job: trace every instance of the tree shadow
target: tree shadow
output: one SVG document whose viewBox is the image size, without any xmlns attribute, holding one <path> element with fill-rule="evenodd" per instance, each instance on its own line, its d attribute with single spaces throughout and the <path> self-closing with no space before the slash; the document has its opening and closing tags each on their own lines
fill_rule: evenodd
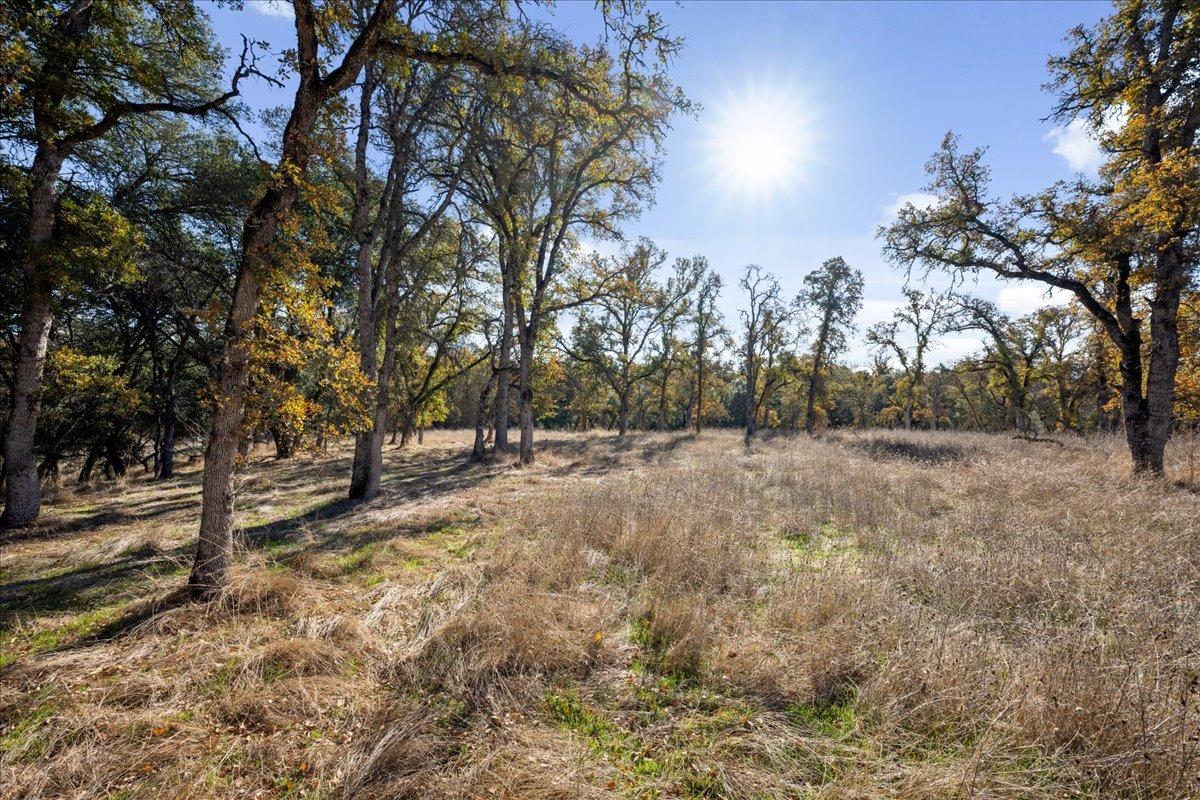
<svg viewBox="0 0 1200 800">
<path fill-rule="evenodd" d="M 972 453 L 969 449 L 957 444 L 946 442 L 927 443 L 907 439 L 873 438 L 850 441 L 850 446 L 862 450 L 875 459 L 901 459 L 928 465 L 937 465 L 964 460 Z"/>
<path fill-rule="evenodd" d="M 194 498 L 186 498 L 177 501 L 157 503 L 137 512 L 128 512 L 112 506 L 90 515 L 66 519 L 60 519 L 47 523 L 12 530 L 0 533 L 0 545 L 42 540 L 51 538 L 58 539 L 89 532 L 100 526 L 120 524 L 133 524 L 150 520 L 195 506 L 196 502 Z"/>
<path fill-rule="evenodd" d="M 235 535 L 242 546 L 257 550 L 294 543 L 304 543 L 306 550 L 332 550 L 354 539 L 328 525 L 357 510 L 460 491 L 492 478 L 495 472 L 467 463 L 467 451 L 435 455 L 416 451 L 388 467 L 380 497 L 369 501 L 350 500 L 343 497 L 329 498 L 296 515 L 238 529 Z M 151 577 L 181 571 L 194 553 L 195 538 L 169 549 L 154 549 L 125 553 L 46 576 L 20 579 L 0 584 L 0 630 L 8 630 L 19 615 L 82 611 L 97 604 L 97 596 L 142 577 Z M 254 500 L 254 482 L 267 474 L 287 474 L 290 487 L 311 484 L 320 473 L 329 473 L 329 463 L 314 462 L 295 469 L 295 463 L 275 462 L 262 466 L 247 478 L 246 500 Z M 118 524 L 133 520 L 143 521 L 168 512 L 164 509 L 149 514 L 121 513 L 110 516 L 100 514 L 67 523 L 72 530 L 94 519 L 93 525 Z M 423 527 L 397 525 L 392 534 L 372 536 L 377 540 L 419 535 Z M 198 512 L 196 499 L 170 504 L 173 511 L 192 506 Z M 63 531 L 64 526 L 48 526 L 39 535 L 50 536 Z M 269 491 L 278 491 L 282 483 L 275 481 Z"/>
<path fill-rule="evenodd" d="M 373 542 L 426 535 L 430 529 L 428 522 L 392 522 L 365 535 L 337 523 L 356 514 L 469 490 L 505 474 L 494 465 L 471 463 L 469 447 L 440 450 L 389 451 L 380 496 L 366 502 L 333 495 L 324 480 L 333 475 L 348 475 L 350 458 L 342 457 L 299 463 L 292 461 L 262 461 L 254 465 L 254 472 L 244 477 L 241 495 L 246 506 L 280 492 L 294 494 L 303 487 L 315 485 L 322 499 L 301 513 L 237 529 L 237 543 L 250 550 L 268 550 L 295 544 L 288 557 L 307 551 L 324 552 Z M 0 584 L 0 630 L 8 630 L 21 616 L 82 611 L 100 604 L 116 590 L 135 590 L 138 581 L 184 571 L 195 549 L 195 539 L 191 538 L 169 549 L 151 547 L 104 557 L 98 561 L 40 577 L 24 578 Z M 540 449 L 557 457 L 579 457 L 575 462 L 541 473 L 556 476 L 599 474 L 632 467 L 627 458 L 636 458 L 644 463 L 670 456 L 677 448 L 694 440 L 694 435 L 648 437 L 635 435 L 619 441 L 614 437 L 584 438 L 552 435 L 539 442 Z M 27 540 L 89 530 L 97 526 L 143 522 L 191 508 L 198 515 L 198 499 L 192 498 L 153 502 L 131 512 L 114 509 L 19 534 Z M 134 626 L 122 621 L 105 632 L 110 638 Z M 198 472 L 180 483 L 184 485 L 200 481 Z"/>
</svg>

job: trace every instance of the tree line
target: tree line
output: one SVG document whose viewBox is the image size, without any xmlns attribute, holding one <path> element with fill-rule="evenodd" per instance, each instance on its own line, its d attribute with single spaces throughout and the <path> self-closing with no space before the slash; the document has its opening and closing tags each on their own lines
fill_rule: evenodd
<svg viewBox="0 0 1200 800">
<path fill-rule="evenodd" d="M 536 459 L 535 430 L 541 427 L 682 430 L 716 425 L 808 431 L 839 425 L 1043 431 L 1125 431 L 1135 470 L 1159 473 L 1171 431 L 1200 419 L 1200 316 L 1195 285 L 1200 177 L 1197 141 L 1198 12 L 1191 3 L 1123 2 L 1098 26 L 1071 31 L 1072 51 L 1050 63 L 1058 119 L 1086 121 L 1107 156 L 1100 173 L 1009 200 L 991 197 L 983 151 L 963 151 L 951 134 L 928 165 L 934 204 L 907 208 L 878 233 L 885 253 L 911 280 L 893 318 L 857 332 L 863 274 L 837 256 L 811 268 L 791 298 L 771 272 L 752 264 L 741 274 L 738 318 L 723 318 L 721 276 L 702 255 L 674 256 L 624 229 L 653 200 L 669 125 L 696 110 L 671 80 L 670 65 L 683 46 L 653 10 L 632 1 L 598 4 L 599 41 L 581 45 L 517 5 L 483 1 L 293 0 L 295 40 L 278 54 L 248 38 L 231 58 L 218 46 L 203 4 L 141 0 L 61 0 L 7 5 L 0 13 L 0 255 L 4 268 L 5 526 L 36 522 L 45 486 L 69 478 L 120 477 L 133 467 L 170 480 L 180 458 L 204 458 L 199 546 L 189 585 L 202 598 L 227 583 L 232 548 L 235 471 L 257 439 L 272 441 L 279 459 L 354 436 L 347 497 L 366 500 L 380 493 L 385 442 L 407 443 L 435 424 L 475 428 L 472 459 Z M 1069 292 L 1072 302 L 1014 319 L 970 293 L 968 279 L 980 272 Z M 948 365 L 928 358 L 940 336 L 968 331 L 984 340 L 981 352 Z M 289 105 L 256 116 L 240 99 L 251 80 L 291 92 Z M 856 335 L 873 353 L 866 369 L 845 363 Z M 950 290 L 921 287 L 933 269 L 951 276 Z"/>
</svg>

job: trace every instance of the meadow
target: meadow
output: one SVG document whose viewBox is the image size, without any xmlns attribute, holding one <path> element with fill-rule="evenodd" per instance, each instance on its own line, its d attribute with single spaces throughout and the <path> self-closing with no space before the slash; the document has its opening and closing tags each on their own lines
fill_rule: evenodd
<svg viewBox="0 0 1200 800">
<path fill-rule="evenodd" d="M 833 432 L 817 437 L 765 433 L 746 448 L 739 432 L 683 434 L 546 433 L 535 465 L 468 465 L 471 432 L 434 431 L 418 446 L 387 449 L 382 495 L 365 503 L 344 501 L 351 447 L 276 462 L 261 448 L 239 473 L 238 550 L 232 585 L 211 603 L 186 602 L 182 594 L 198 525 L 200 464 L 189 464 L 170 480 L 129 479 L 56 492 L 37 527 L 4 534 L 0 583 L 0 797 L 676 798 L 1185 798 L 1200 790 L 1200 493 L 1188 477 L 1187 443 L 1172 442 L 1167 480 L 1131 477 L 1124 442 L 1106 436 L 1029 442 L 1004 435 L 900 431 Z"/>
</svg>

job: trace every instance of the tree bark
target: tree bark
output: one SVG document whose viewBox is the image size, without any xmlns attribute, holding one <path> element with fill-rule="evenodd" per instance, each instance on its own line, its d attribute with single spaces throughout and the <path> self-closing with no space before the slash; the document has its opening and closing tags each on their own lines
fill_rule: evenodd
<svg viewBox="0 0 1200 800">
<path fill-rule="evenodd" d="M 225 349 L 220 366 L 215 405 L 206 449 L 203 478 L 200 535 L 189 586 L 194 596 L 202 598 L 211 596 L 227 585 L 232 555 L 232 529 L 235 494 L 232 480 L 241 438 L 249 368 L 249 345 L 252 325 L 262 287 L 259 261 L 270 240 L 261 223 L 248 231 L 248 244 L 236 282 L 233 302 L 226 322 Z M 289 201 L 285 206 L 279 192 L 270 193 L 276 196 L 267 211 L 273 217 L 291 206 Z"/>
<path fill-rule="evenodd" d="M 255 204 L 245 224 L 242 237 L 242 252 L 223 336 L 225 346 L 219 367 L 215 405 L 206 452 L 199 542 L 189 584 L 193 597 L 210 597 L 227 585 L 231 558 L 234 499 L 233 475 L 244 413 L 249 367 L 249 344 L 261 294 L 268 252 L 284 219 L 293 208 L 310 154 L 310 134 L 322 106 L 352 83 L 375 48 L 385 22 L 394 16 L 394 0 L 382 0 L 357 38 L 351 43 L 340 65 L 323 78 L 319 72 L 316 12 L 309 3 L 296 3 L 297 54 L 300 78 L 290 116 L 283 132 L 280 165 L 272 184 Z"/>
<path fill-rule="evenodd" d="M 530 464 L 534 462 L 533 390 L 532 383 L 532 350 L 534 335 L 522 336 L 519 358 L 518 379 L 520 425 L 519 460 L 521 464 Z"/>
<path fill-rule="evenodd" d="M 287 432 L 276 427 L 272 427 L 270 431 L 276 450 L 275 460 L 286 460 L 292 458 L 294 451 L 294 443 L 291 435 Z"/>
<path fill-rule="evenodd" d="M 814 357 L 808 383 L 805 416 L 805 430 L 808 435 L 813 435 L 815 430 L 814 414 L 815 410 L 815 403 L 819 379 L 819 372 L 822 367 L 822 352 L 823 348 L 819 348 Z"/>
<path fill-rule="evenodd" d="M 703 420 L 704 382 L 704 360 L 705 342 L 702 335 L 698 342 L 696 376 L 696 391 L 694 429 L 697 436 L 701 435 Z"/>
<path fill-rule="evenodd" d="M 623 438 L 627 435 L 629 426 L 629 390 L 628 385 L 623 391 L 619 393 L 618 406 L 618 436 Z"/>
<path fill-rule="evenodd" d="M 1175 386 L 1180 354 L 1178 315 L 1181 295 L 1186 284 L 1188 268 L 1179 244 L 1176 242 L 1159 251 L 1159 270 L 1160 278 L 1150 314 L 1151 344 L 1147 385 L 1147 398 L 1149 406 L 1150 468 L 1154 473 L 1163 474 L 1165 449 L 1172 432 Z"/>
<path fill-rule="evenodd" d="M 513 315 L 511 291 L 509 287 L 509 279 L 504 277 L 502 289 L 502 328 L 500 337 L 498 381 L 496 387 L 496 396 L 493 451 L 497 454 L 506 452 L 509 448 L 508 439 L 511 367 L 513 340 Z"/>
<path fill-rule="evenodd" d="M 489 402 L 497 374 L 494 370 L 479 394 L 475 418 L 475 432 L 472 452 L 470 460 L 475 463 L 486 461 L 486 430 Z"/>
<path fill-rule="evenodd" d="M 355 204 L 352 221 L 352 226 L 357 245 L 356 270 L 358 281 L 358 293 L 356 314 L 360 368 L 372 387 L 377 377 L 378 321 L 376 311 L 378 301 L 372 265 L 373 250 L 377 235 L 370 218 L 369 176 L 367 162 L 375 79 L 374 70 L 367 68 L 360 97 L 360 118 L 355 150 Z M 356 431 L 351 481 L 348 493 L 349 499 L 362 499 L 366 494 L 371 461 L 371 450 L 375 430 Z M 363 401 L 369 406 L 375 397 L 369 387 Z"/>
<path fill-rule="evenodd" d="M 753 350 L 749 349 L 748 353 L 746 370 L 747 374 L 746 395 L 746 426 L 744 439 L 747 445 L 756 433 L 757 401 L 757 375 L 753 364 L 754 360 Z"/>
<path fill-rule="evenodd" d="M 16 527 L 34 522 L 40 511 L 41 493 L 34 445 L 42 391 L 42 382 L 53 319 L 47 249 L 53 236 L 57 180 L 64 156 L 44 145 L 37 151 L 31 173 L 26 251 L 24 255 L 24 293 L 17 344 L 17 362 L 15 366 L 11 410 L 5 442 L 6 484 L 5 508 L 0 520 L 0 527 Z"/>
</svg>

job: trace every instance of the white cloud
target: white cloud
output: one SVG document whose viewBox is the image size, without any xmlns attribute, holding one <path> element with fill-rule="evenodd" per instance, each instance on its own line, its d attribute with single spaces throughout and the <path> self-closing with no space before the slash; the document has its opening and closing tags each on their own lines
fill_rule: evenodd
<svg viewBox="0 0 1200 800">
<path fill-rule="evenodd" d="M 288 0 L 250 0 L 249 6 L 262 15 L 273 17 L 289 19 L 294 19 L 294 10 L 291 4 Z"/>
<path fill-rule="evenodd" d="M 997 306 L 1006 313 L 1017 316 L 1028 314 L 1042 307 L 1066 305 L 1072 294 L 1063 290 L 1051 287 L 1048 292 L 1046 286 L 1039 283 L 1025 282 L 1005 285 L 1001 288 L 996 299 Z"/>
<path fill-rule="evenodd" d="M 890 219 L 895 218 L 904 207 L 910 204 L 919 209 L 927 209 L 939 203 L 939 198 L 935 195 L 923 192 L 912 192 L 895 195 L 892 203 L 885 208 L 884 213 L 886 218 Z"/>
<path fill-rule="evenodd" d="M 956 335 L 936 338 L 931 341 L 927 355 L 928 363 L 939 366 L 946 366 L 978 351 L 984 346 L 983 336 Z"/>
<path fill-rule="evenodd" d="M 1082 119 L 1074 119 L 1065 127 L 1055 127 L 1043 137 L 1044 141 L 1054 142 L 1052 152 L 1066 160 L 1067 164 L 1073 171 L 1092 173 L 1097 170 L 1103 160 L 1103 153 L 1087 121 Z"/>
</svg>

